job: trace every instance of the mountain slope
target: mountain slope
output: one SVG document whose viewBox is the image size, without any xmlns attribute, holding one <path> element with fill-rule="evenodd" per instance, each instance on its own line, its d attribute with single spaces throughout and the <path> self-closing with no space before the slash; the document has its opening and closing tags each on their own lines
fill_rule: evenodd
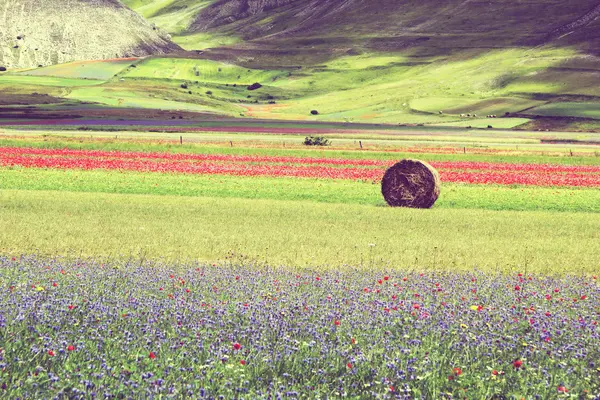
<svg viewBox="0 0 600 400">
<path fill-rule="evenodd" d="M 210 58 L 256 66 L 317 65 L 341 56 L 373 52 L 402 53 L 417 56 L 446 56 L 467 51 L 481 54 L 494 49 L 528 48 L 546 45 L 557 47 L 572 47 L 584 53 L 600 55 L 597 43 L 600 38 L 600 0 L 575 0 L 567 2 L 558 0 L 419 0 L 123 0 L 127 4 L 150 20 L 174 35 L 174 40 L 188 50 L 213 48 L 205 55 Z M 258 62 L 248 64 L 252 58 Z"/>
<path fill-rule="evenodd" d="M 599 15 L 600 0 L 578 0 L 574 1 L 550 0 L 545 1 L 495 0 L 482 1 L 470 0 L 447 0 L 443 2 L 435 0 L 219 0 L 201 11 L 191 29 L 195 31 L 223 30 L 243 33 L 247 39 L 286 37 L 327 37 L 343 35 L 347 37 L 378 37 L 412 35 L 426 35 L 436 42 L 445 41 L 451 48 L 456 40 L 456 45 L 507 46 L 538 44 L 545 39 L 554 39 L 572 31 L 596 24 L 596 19 Z M 556 37 L 551 34 L 560 32 Z"/>
<path fill-rule="evenodd" d="M 154 54 L 163 54 L 180 49 L 170 39 L 169 35 L 154 27 L 137 14 L 116 0 L 90 0 L 86 1 L 74 0 L 0 0 L 0 66 L 11 68 L 26 68 L 67 62 L 77 60 L 103 59 Z"/>
</svg>

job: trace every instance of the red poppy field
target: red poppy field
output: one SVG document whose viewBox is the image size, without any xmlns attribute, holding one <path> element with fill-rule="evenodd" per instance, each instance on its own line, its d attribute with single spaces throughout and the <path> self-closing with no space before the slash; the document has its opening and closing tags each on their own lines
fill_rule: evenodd
<svg viewBox="0 0 600 400">
<path fill-rule="evenodd" d="M 336 158 L 266 156 L 244 156 L 217 154 L 186 154 L 146 152 L 102 151 L 62 149 L 40 149 L 17 147 L 0 147 L 0 166 L 10 167 L 95 170 L 125 170 L 129 171 L 213 175 L 285 177 L 380 181 L 386 169 L 393 165 L 393 161 L 370 159 L 355 160 Z M 566 187 L 600 187 L 600 166 L 540 164 L 502 163 L 464 161 L 437 161 L 430 164 L 439 170 L 442 181 L 450 183 L 510 185 Z"/>
</svg>

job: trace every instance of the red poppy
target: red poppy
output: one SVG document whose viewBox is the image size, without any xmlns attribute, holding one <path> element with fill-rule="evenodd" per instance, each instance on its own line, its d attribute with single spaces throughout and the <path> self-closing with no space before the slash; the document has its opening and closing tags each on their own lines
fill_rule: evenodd
<svg viewBox="0 0 600 400">
<path fill-rule="evenodd" d="M 76 306 L 70 305 L 68 307 L 69 310 L 73 310 L 75 307 Z"/>
<path fill-rule="evenodd" d="M 75 349 L 76 348 L 72 345 L 69 345 L 67 348 L 68 351 L 74 351 Z"/>
<path fill-rule="evenodd" d="M 497 376 L 498 375 L 498 371 L 497 370 L 493 370 L 492 373 L 492 375 Z"/>
<path fill-rule="evenodd" d="M 517 284 L 514 288 L 515 291 L 520 291 L 521 289 L 522 288 L 518 285 Z"/>
<path fill-rule="evenodd" d="M 579 298 L 582 300 L 586 300 L 587 298 L 587 296 L 585 295 L 583 295 Z"/>
<path fill-rule="evenodd" d="M 354 366 L 350 363 L 347 363 L 347 368 L 352 369 L 353 367 Z"/>
<path fill-rule="evenodd" d="M 384 276 L 384 280 L 386 281 L 389 280 L 389 276 Z"/>
<path fill-rule="evenodd" d="M 246 363 L 246 361 L 244 360 L 240 360 L 240 364 L 243 365 L 247 364 Z"/>
<path fill-rule="evenodd" d="M 55 354 L 52 350 L 49 350 L 47 353 L 48 355 L 52 357 L 56 355 Z"/>
<path fill-rule="evenodd" d="M 557 392 L 567 393 L 568 391 L 568 389 L 562 385 L 560 385 L 561 386 L 558 386 L 557 390 L 559 391 Z"/>
<path fill-rule="evenodd" d="M 57 287 L 59 285 L 55 282 L 53 282 L 52 286 L 55 287 Z"/>
<path fill-rule="evenodd" d="M 334 323 L 336 326 L 340 326 L 341 322 L 339 320 L 335 320 Z"/>
<path fill-rule="evenodd" d="M 352 344 L 356 344 L 356 342 L 355 338 L 351 338 L 351 342 Z"/>
<path fill-rule="evenodd" d="M 156 357 L 155 353 L 151 352 L 149 354 L 149 358 L 151 359 L 155 359 Z"/>
<path fill-rule="evenodd" d="M 233 343 L 233 346 L 232 346 L 235 351 L 236 349 L 236 351 L 241 349 L 242 345 L 241 347 L 241 344 L 240 344 L 236 342 L 237 343 Z"/>
<path fill-rule="evenodd" d="M 454 367 L 456 368 L 453 368 L 453 371 L 456 376 L 460 376 L 462 373 L 462 369 L 458 367 Z"/>
<path fill-rule="evenodd" d="M 520 360 L 516 360 L 513 362 L 513 366 L 517 369 L 521 368 L 523 364 L 524 363 Z"/>
</svg>

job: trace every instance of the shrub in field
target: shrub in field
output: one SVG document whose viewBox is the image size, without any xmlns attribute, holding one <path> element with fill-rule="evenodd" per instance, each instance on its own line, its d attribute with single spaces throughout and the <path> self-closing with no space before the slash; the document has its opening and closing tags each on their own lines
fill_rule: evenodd
<svg viewBox="0 0 600 400">
<path fill-rule="evenodd" d="M 313 115 L 319 115 L 319 112 L 316 110 L 311 110 L 310 114 L 311 113 Z"/>
<path fill-rule="evenodd" d="M 431 208 L 438 199 L 440 192 L 440 178 L 438 173 L 430 164 L 417 160 L 413 160 L 405 159 L 391 167 L 387 170 L 382 180 L 382 193 L 386 201 L 390 206 L 397 207 L 426 208 Z"/>
<path fill-rule="evenodd" d="M 246 88 L 250 91 L 253 91 L 261 88 L 263 86 L 259 83 L 254 83 L 251 85 L 247 87 L 249 88 Z"/>
<path fill-rule="evenodd" d="M 309 136 L 307 137 L 306 137 L 303 144 L 306 146 L 328 146 L 331 144 L 330 140 L 324 137 L 320 136 Z"/>
<path fill-rule="evenodd" d="M 3 66 L 0 66 L 0 72 L 4 72 L 7 71 L 7 68 Z"/>
</svg>

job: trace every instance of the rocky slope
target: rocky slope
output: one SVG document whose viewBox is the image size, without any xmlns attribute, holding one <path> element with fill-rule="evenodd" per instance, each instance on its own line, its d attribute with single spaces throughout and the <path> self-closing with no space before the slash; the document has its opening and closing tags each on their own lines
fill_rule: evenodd
<svg viewBox="0 0 600 400">
<path fill-rule="evenodd" d="M 27 68 L 79 60 L 105 59 L 167 53 L 180 49 L 170 39 L 168 34 L 151 25 L 140 16 L 116 0 L 0 0 L 0 65 L 9 68 Z"/>
</svg>

